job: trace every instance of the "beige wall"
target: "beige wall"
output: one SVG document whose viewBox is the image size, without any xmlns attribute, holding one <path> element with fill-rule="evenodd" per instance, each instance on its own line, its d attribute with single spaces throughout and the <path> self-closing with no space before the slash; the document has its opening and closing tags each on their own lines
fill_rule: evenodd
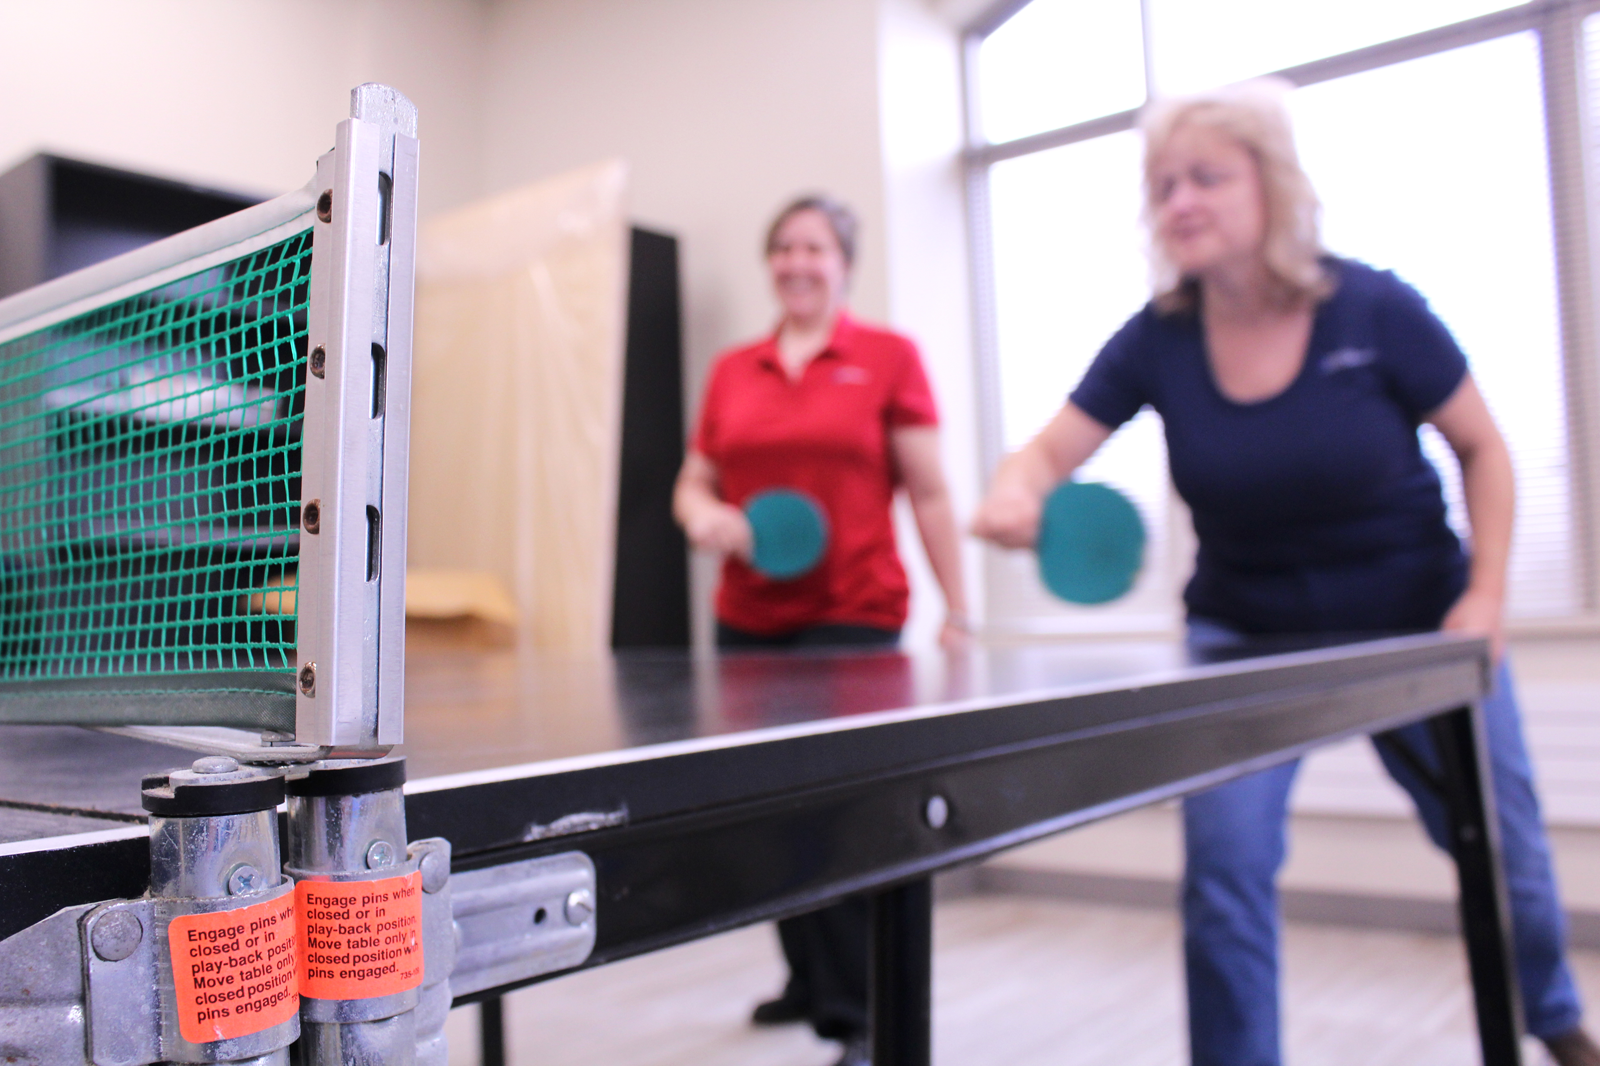
<svg viewBox="0 0 1600 1066">
<path fill-rule="evenodd" d="M 864 218 L 864 245 L 856 279 L 855 302 L 861 314 L 881 319 L 886 311 L 886 274 L 876 81 L 876 28 L 874 0 L 504 0 L 491 8 L 485 178 L 497 190 L 605 158 L 622 157 L 630 162 L 632 216 L 683 237 L 687 347 L 697 372 L 716 350 L 769 328 L 774 312 L 760 267 L 760 233 L 783 200 L 802 190 L 823 189 L 848 200 Z"/>
<path fill-rule="evenodd" d="M 879 0 L 879 84 L 890 322 L 915 337 L 921 346 L 941 408 L 943 459 L 960 522 L 976 508 L 982 482 L 972 325 L 969 312 L 970 277 L 966 250 L 964 178 L 960 157 L 963 140 L 960 45 L 951 23 L 923 0 Z M 944 603 L 919 547 L 906 506 L 897 515 L 901 547 L 912 575 L 913 603 L 905 640 L 916 645 L 935 641 L 943 619 Z M 982 556 L 975 542 L 965 540 L 963 550 L 970 613 L 981 619 L 984 610 L 977 580 Z"/>
<path fill-rule="evenodd" d="M 955 35 L 921 0 L 74 0 L 0 6 L 0 168 L 40 148 L 267 197 L 300 185 L 346 111 L 346 91 L 361 80 L 387 81 L 408 94 L 421 110 L 423 218 L 483 196 L 611 157 L 629 162 L 631 217 L 682 239 L 690 408 L 696 408 L 705 371 L 716 351 L 768 329 L 775 313 L 760 265 L 759 235 L 775 207 L 800 190 L 826 190 L 855 205 L 865 225 L 853 300 L 859 314 L 909 331 L 923 344 L 947 422 L 946 450 L 965 511 L 976 485 L 959 175 L 954 162 L 960 131 Z M 903 536 L 913 574 L 913 631 L 927 635 L 943 609 L 912 536 Z M 697 565 L 702 635 L 713 567 Z"/>
<path fill-rule="evenodd" d="M 716 351 L 769 329 L 775 312 L 759 257 L 760 235 L 774 210 L 798 191 L 825 190 L 853 204 L 863 220 L 863 239 L 852 299 L 857 313 L 911 332 L 924 346 L 948 426 L 946 447 L 965 512 L 975 489 L 975 458 L 959 174 L 954 164 L 960 133 L 956 35 L 917 0 L 504 0 L 490 9 L 485 180 L 492 191 L 612 155 L 629 160 L 633 218 L 682 238 L 689 407 L 696 411 L 706 370 Z M 903 515 L 899 526 L 913 578 L 913 639 L 928 639 L 942 616 L 942 603 Z M 698 635 L 705 640 L 714 565 L 700 558 L 695 568 Z"/>
<path fill-rule="evenodd" d="M 0 170 L 40 149 L 267 197 L 277 195 L 308 181 L 316 158 L 332 146 L 334 126 L 348 114 L 348 90 L 362 81 L 385 81 L 400 88 L 419 105 L 424 142 L 422 204 L 424 215 L 480 195 L 482 53 L 485 8 L 472 0 L 19 0 L 0 7 Z"/>
</svg>

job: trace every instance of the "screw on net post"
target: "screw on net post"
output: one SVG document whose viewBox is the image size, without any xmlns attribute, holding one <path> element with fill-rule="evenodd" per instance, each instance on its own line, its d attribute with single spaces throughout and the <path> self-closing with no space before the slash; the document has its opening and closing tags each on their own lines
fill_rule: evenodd
<svg viewBox="0 0 1600 1066">
<path fill-rule="evenodd" d="M 747 500 L 744 510 L 753 534 L 752 569 L 774 581 L 796 580 L 814 571 L 826 554 L 830 533 L 826 513 L 814 498 L 798 490 L 779 488 L 757 493 Z"/>
<path fill-rule="evenodd" d="M 1127 594 L 1132 588 L 1142 567 L 1146 537 L 1145 527 L 1134 505 L 1113 487 L 1098 483 L 1066 482 L 1058 486 L 1045 500 L 1036 548 L 1041 579 L 1048 590 L 1063 601 L 1084 605 L 1105 604 Z"/>
</svg>

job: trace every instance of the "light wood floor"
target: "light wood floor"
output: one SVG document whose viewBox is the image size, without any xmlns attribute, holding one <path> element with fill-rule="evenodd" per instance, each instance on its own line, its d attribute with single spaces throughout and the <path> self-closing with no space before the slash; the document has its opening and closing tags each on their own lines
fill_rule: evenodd
<svg viewBox="0 0 1600 1066">
<path fill-rule="evenodd" d="M 940 903 L 936 914 L 935 1061 L 943 1066 L 1176 1066 L 1185 1063 L 1177 923 L 1173 914 L 1000 895 L 979 895 Z M 799 1027 L 757 1030 L 745 1023 L 750 1005 L 776 991 L 782 982 L 775 937 L 761 926 L 522 990 L 506 1000 L 511 1066 L 829 1066 L 837 1051 Z M 1477 1062 L 1460 944 L 1443 936 L 1290 925 L 1285 935 L 1286 1058 L 1294 1066 L 1461 1066 Z M 450 1017 L 451 1066 L 476 1066 L 475 1010 L 467 1008 Z M 1600 1003 L 1600 952 L 1579 952 L 1573 962 L 1589 1003 Z"/>
</svg>

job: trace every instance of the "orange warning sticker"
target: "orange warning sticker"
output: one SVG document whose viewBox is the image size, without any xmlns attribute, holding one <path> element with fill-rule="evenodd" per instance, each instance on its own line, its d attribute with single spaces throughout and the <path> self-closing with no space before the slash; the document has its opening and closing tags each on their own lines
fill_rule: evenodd
<svg viewBox="0 0 1600 1066">
<path fill-rule="evenodd" d="M 417 872 L 379 880 L 350 882 L 299 881 L 296 886 L 296 899 L 301 931 L 301 994 L 315 999 L 344 1000 L 383 996 L 416 988 L 423 978 L 421 874 Z"/>
<path fill-rule="evenodd" d="M 183 915 L 173 918 L 167 928 L 180 1031 L 184 1039 L 196 1044 L 248 1036 L 293 1018 L 299 1009 L 295 902 L 288 893 L 275 899 L 233 910 Z"/>
</svg>

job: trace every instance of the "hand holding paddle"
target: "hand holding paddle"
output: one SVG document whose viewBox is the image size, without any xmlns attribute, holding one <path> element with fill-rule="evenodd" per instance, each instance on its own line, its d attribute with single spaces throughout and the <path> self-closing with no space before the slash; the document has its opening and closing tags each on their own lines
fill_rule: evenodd
<svg viewBox="0 0 1600 1066">
<path fill-rule="evenodd" d="M 794 490 L 781 488 L 762 491 L 748 498 L 743 509 L 709 498 L 684 509 L 684 532 L 694 548 L 736 555 L 772 581 L 787 581 L 802 577 L 816 568 L 826 552 L 830 532 L 824 511 L 810 496 Z"/>
<path fill-rule="evenodd" d="M 813 571 L 826 553 L 830 533 L 825 512 L 813 498 L 796 490 L 779 488 L 766 490 L 751 496 L 746 502 L 744 512 L 753 536 L 753 547 L 748 561 L 755 570 L 773 581 L 795 580 Z"/>
<path fill-rule="evenodd" d="M 1087 605 L 1108 603 L 1130 592 L 1142 566 L 1146 534 L 1138 512 L 1126 497 L 1109 485 L 1067 481 L 1056 487 L 1044 502 L 1036 545 L 1041 579 L 1051 593 L 1068 602 Z"/>
<path fill-rule="evenodd" d="M 984 502 L 973 524 L 973 533 L 1006 548 L 1034 547 L 1038 554 L 1041 581 L 1054 595 L 1069 602 L 1088 605 L 1110 602 L 1130 591 L 1142 566 L 1146 534 L 1137 510 L 1121 493 L 1104 484 L 1063 481 L 1043 501 L 1020 484 L 999 485 Z"/>
<path fill-rule="evenodd" d="M 1012 549 L 1031 548 L 1037 539 L 1042 511 L 1042 502 L 1037 495 L 1018 485 L 997 483 L 984 500 L 973 520 L 971 530 L 974 535 L 1003 547 Z"/>
<path fill-rule="evenodd" d="M 750 524 L 742 510 L 720 501 L 709 501 L 686 513 L 684 527 L 686 537 L 696 549 L 735 555 L 748 560 L 753 553 L 753 535 Z"/>
</svg>

